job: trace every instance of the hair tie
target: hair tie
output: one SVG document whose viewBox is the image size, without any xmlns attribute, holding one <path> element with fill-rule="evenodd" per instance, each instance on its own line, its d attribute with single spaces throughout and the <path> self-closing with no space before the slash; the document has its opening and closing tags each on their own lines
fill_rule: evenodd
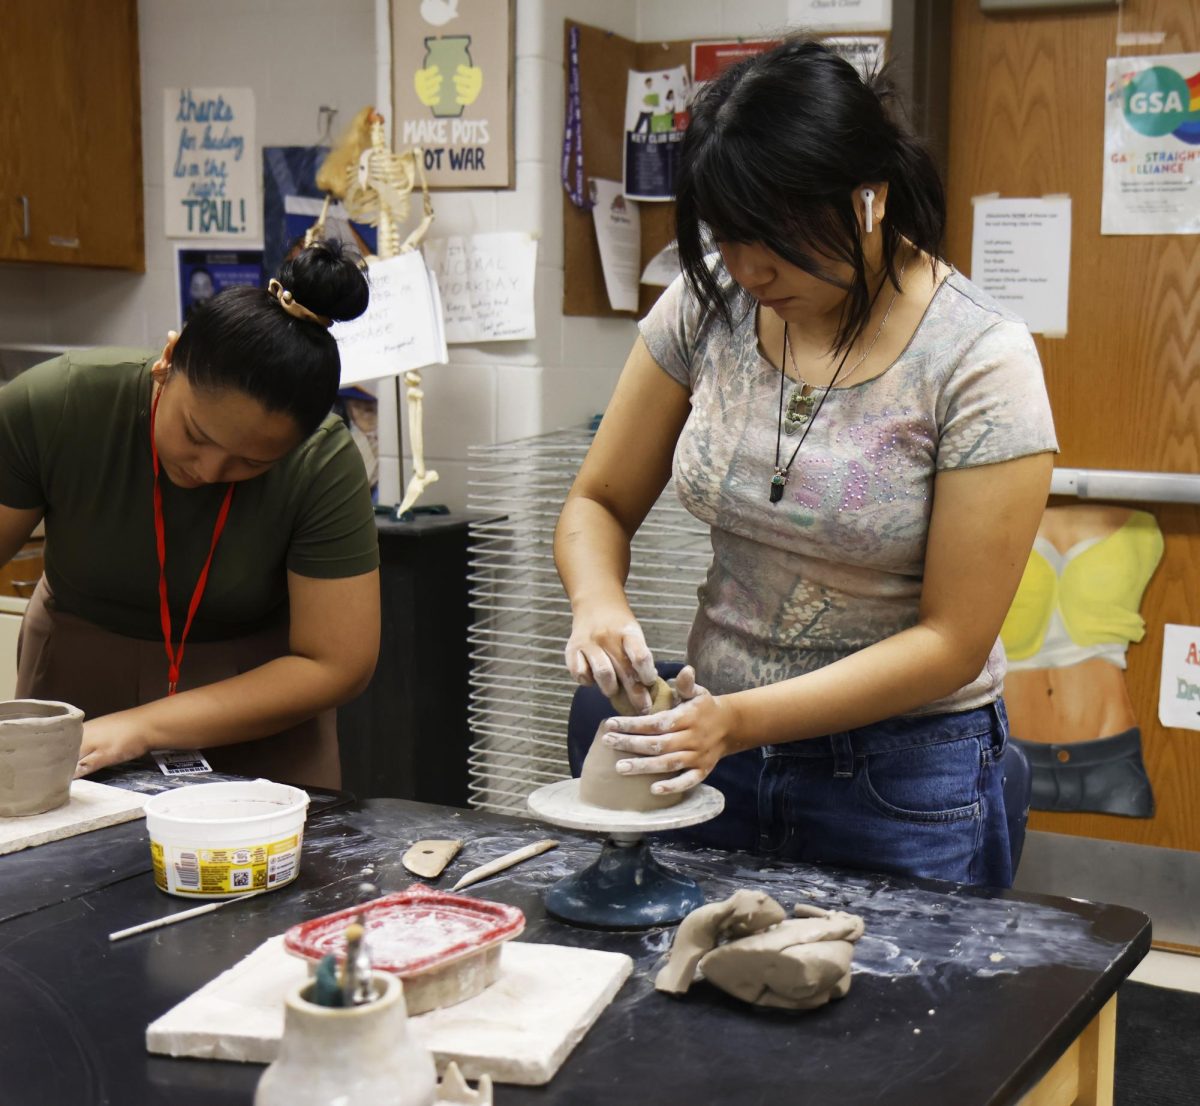
<svg viewBox="0 0 1200 1106">
<path fill-rule="evenodd" d="M 327 329 L 332 326 L 332 319 L 326 316 L 316 314 L 296 301 L 292 293 L 284 288 L 278 279 L 271 279 L 268 284 L 267 292 L 278 302 L 285 312 L 294 317 L 315 322 Z"/>
</svg>

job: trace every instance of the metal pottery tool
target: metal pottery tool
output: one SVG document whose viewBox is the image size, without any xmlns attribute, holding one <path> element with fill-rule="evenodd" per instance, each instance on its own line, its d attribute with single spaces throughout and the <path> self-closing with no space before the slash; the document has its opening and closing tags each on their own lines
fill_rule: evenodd
<svg viewBox="0 0 1200 1106">
<path fill-rule="evenodd" d="M 707 785 L 697 786 L 677 805 L 645 812 L 610 809 L 583 802 L 579 796 L 579 779 L 567 779 L 540 788 L 527 798 L 529 807 L 543 821 L 573 829 L 605 834 L 599 858 L 590 866 L 557 882 L 545 895 L 546 910 L 562 920 L 583 925 L 616 928 L 643 928 L 679 921 L 705 901 L 703 892 L 694 880 L 657 862 L 644 840 L 646 835 L 707 822 L 722 812 L 725 798 L 719 790 Z"/>
</svg>

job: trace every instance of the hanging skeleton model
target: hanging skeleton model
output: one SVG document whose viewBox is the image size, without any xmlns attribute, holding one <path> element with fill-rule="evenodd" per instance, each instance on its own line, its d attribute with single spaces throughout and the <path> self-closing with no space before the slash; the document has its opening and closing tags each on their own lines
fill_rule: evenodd
<svg viewBox="0 0 1200 1106">
<path fill-rule="evenodd" d="M 316 183 L 327 194 L 319 221 L 306 233 L 305 244 L 323 236 L 330 199 L 340 199 L 351 219 L 377 228 L 377 255 L 367 260 L 385 260 L 418 248 L 433 221 L 434 212 L 423 168 L 423 150 L 417 146 L 397 155 L 385 142 L 383 116 L 369 106 L 358 113 L 348 131 L 325 160 L 317 174 Z M 428 486 L 438 480 L 438 473 L 425 467 L 423 439 L 423 393 L 419 369 L 404 372 L 413 473 L 397 510 L 397 516 L 411 508 Z M 423 218 L 402 242 L 399 232 L 409 217 L 411 194 L 418 181 L 423 192 Z"/>
</svg>

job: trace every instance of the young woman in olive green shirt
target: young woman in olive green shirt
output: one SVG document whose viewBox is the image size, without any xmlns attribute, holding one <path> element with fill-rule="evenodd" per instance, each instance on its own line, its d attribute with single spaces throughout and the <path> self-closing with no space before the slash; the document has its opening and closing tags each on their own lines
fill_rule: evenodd
<svg viewBox="0 0 1200 1106">
<path fill-rule="evenodd" d="M 379 634 L 378 549 L 367 475 L 349 433 L 331 411 L 341 367 L 329 323 L 361 315 L 369 297 L 364 275 L 335 245 L 322 243 L 286 262 L 270 289 L 230 288 L 199 307 L 178 337 L 172 334 L 160 355 L 118 349 L 71 353 L 30 370 L 0 390 L 0 565 L 12 557 L 41 520 L 46 530 L 46 569 L 22 626 L 17 695 L 71 701 L 87 714 L 79 775 L 160 749 L 204 749 L 215 767 L 312 785 L 337 786 L 339 779 L 334 708 L 363 689 L 375 667 Z"/>
</svg>

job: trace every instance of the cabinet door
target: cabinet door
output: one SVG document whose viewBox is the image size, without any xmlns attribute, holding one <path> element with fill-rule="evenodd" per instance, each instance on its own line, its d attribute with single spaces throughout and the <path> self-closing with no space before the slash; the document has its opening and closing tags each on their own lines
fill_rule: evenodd
<svg viewBox="0 0 1200 1106">
<path fill-rule="evenodd" d="M 0 258 L 144 270 L 144 245 L 136 0 L 7 0 L 0 44 L 0 68 L 9 100 L 0 117 Z"/>
<path fill-rule="evenodd" d="M 15 695 L 17 668 L 17 643 L 22 619 L 21 615 L 0 612 L 0 701 L 13 699 Z"/>
</svg>

